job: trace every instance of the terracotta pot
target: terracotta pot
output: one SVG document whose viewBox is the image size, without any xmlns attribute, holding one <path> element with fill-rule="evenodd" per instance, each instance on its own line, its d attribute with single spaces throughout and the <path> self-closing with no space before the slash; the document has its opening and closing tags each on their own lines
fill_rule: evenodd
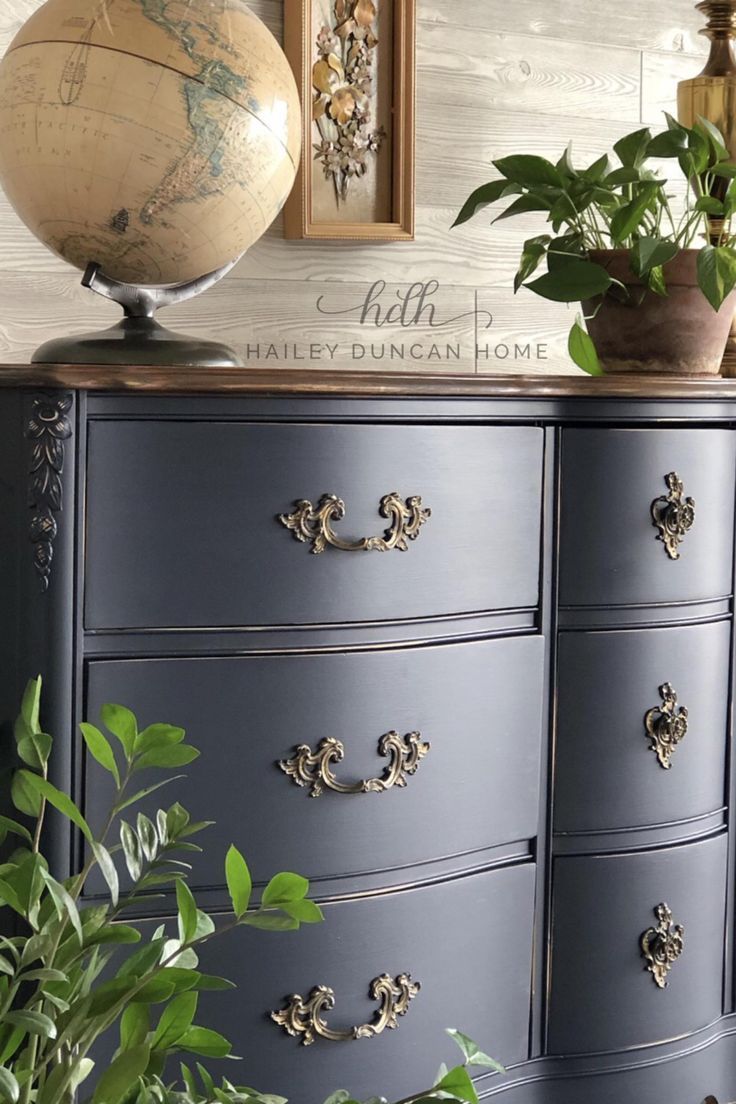
<svg viewBox="0 0 736 1104">
<path fill-rule="evenodd" d="M 716 313 L 699 288 L 696 269 L 698 250 L 685 250 L 664 267 L 668 296 L 663 298 L 647 289 L 642 300 L 643 281 L 630 271 L 628 250 L 591 251 L 590 259 L 607 269 L 610 275 L 631 289 L 631 301 L 620 302 L 607 294 L 596 316 L 588 320 L 587 327 L 596 346 L 600 361 L 607 374 L 642 373 L 690 376 L 718 376 L 736 307 L 736 290 L 727 299 Z M 582 303 L 586 317 L 594 312 L 598 299 Z"/>
</svg>

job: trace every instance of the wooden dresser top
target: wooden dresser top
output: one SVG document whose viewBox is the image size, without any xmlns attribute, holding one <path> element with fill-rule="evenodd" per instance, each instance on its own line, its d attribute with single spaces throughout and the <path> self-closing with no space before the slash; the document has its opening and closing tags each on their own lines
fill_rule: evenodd
<svg viewBox="0 0 736 1104">
<path fill-rule="evenodd" d="M 12 364 L 0 366 L 0 387 L 60 388 L 100 392 L 142 392 L 152 394 L 219 394 L 357 397 L 397 397 L 556 398 L 715 399 L 736 400 L 736 379 L 712 378 L 684 378 L 661 376 L 628 376 L 592 378 L 584 375 L 475 375 L 353 371 L 280 368 L 211 368 L 176 366 L 121 366 L 117 365 Z"/>
</svg>

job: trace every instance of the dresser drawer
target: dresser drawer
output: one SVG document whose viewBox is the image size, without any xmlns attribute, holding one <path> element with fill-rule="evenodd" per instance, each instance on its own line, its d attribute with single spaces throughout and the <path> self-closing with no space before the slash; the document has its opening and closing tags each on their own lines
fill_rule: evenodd
<svg viewBox="0 0 736 1104">
<path fill-rule="evenodd" d="M 101 421 L 90 424 L 87 473 L 86 625 L 91 628 L 240 626 L 392 620 L 537 605 L 543 433 L 537 428 L 438 427 L 395 425 L 294 425 L 152 421 Z M 301 519 L 306 531 L 348 544 L 364 537 L 382 537 L 393 522 L 378 512 L 383 499 L 394 491 L 404 503 L 415 495 L 432 514 L 423 524 L 412 514 L 393 523 L 397 535 L 408 525 L 407 551 L 349 551 L 329 543 L 320 555 L 309 554 L 318 546 L 309 539 L 300 544 L 278 516 L 292 516 L 296 526 L 299 499 L 317 508 L 324 495 L 336 495 L 344 502 L 345 516 L 309 518 L 303 505 Z"/>
<path fill-rule="evenodd" d="M 580 605 L 677 603 L 726 596 L 732 592 L 732 553 L 734 526 L 734 473 L 736 466 L 736 437 L 731 430 L 673 430 L 571 429 L 563 432 L 560 602 L 564 605 Z M 678 544 L 671 544 L 671 556 L 652 517 L 653 504 L 659 520 L 673 522 L 676 491 L 670 504 L 666 477 L 675 472 L 683 484 L 683 499 L 692 498 L 695 504 L 694 522 Z"/>
<path fill-rule="evenodd" d="M 136 711 L 141 724 L 165 720 L 186 725 L 188 740 L 201 749 L 201 760 L 187 769 L 189 777 L 166 788 L 165 803 L 180 800 L 196 819 L 217 819 L 207 834 L 207 859 L 194 857 L 193 885 L 210 886 L 223 883 L 222 858 L 230 841 L 247 851 L 257 878 L 267 877 L 285 858 L 309 878 L 383 871 L 535 837 L 538 829 L 543 641 L 539 636 L 384 652 L 231 658 L 93 662 L 89 665 L 87 717 L 95 718 L 103 701 L 121 700 Z M 326 777 L 349 787 L 385 777 L 393 762 L 412 764 L 409 757 L 379 755 L 379 739 L 393 730 L 401 739 L 416 731 L 418 743 L 431 745 L 412 773 L 404 772 L 385 792 L 333 792 L 316 762 L 301 760 L 302 777 L 324 791 L 316 798 L 309 783 L 302 789 L 278 764 L 286 761 L 299 776 L 295 745 L 304 745 L 318 757 L 321 742 L 333 738 L 342 742 L 345 758 L 326 762 Z M 94 824 L 102 817 L 109 793 L 106 773 L 94 761 L 87 763 L 85 809 Z"/>
<path fill-rule="evenodd" d="M 731 624 L 724 622 L 707 625 L 633 631 L 561 633 L 559 639 L 559 677 L 555 783 L 555 831 L 570 833 L 621 829 L 687 820 L 718 810 L 724 805 Z"/>
<path fill-rule="evenodd" d="M 534 897 L 534 866 L 525 865 L 389 895 L 324 906 L 325 923 L 292 933 L 277 934 L 241 931 L 205 947 L 201 956 L 203 968 L 236 981 L 237 991 L 201 995 L 199 1020 L 222 1031 L 247 1060 L 247 1081 L 259 1089 L 284 1095 L 296 1104 L 324 1101 L 333 1089 L 345 1087 L 359 1100 L 385 1093 L 395 1100 L 432 1084 L 440 1061 L 456 1062 L 460 1054 L 445 1034 L 446 1027 L 458 1026 L 506 1064 L 527 1057 Z M 395 1028 L 370 1038 L 334 1042 L 318 1037 L 307 1047 L 270 1019 L 268 1013 L 286 1008 L 293 994 L 308 1000 L 314 987 L 324 984 L 335 991 L 335 1007 L 322 1014 L 330 1030 L 341 1031 L 374 1022 L 379 1004 L 370 998 L 370 983 L 384 974 L 393 980 L 405 973 L 422 986 Z"/>
<path fill-rule="evenodd" d="M 668 850 L 599 857 L 566 857 L 555 860 L 553 876 L 552 966 L 548 1040 L 550 1053 L 561 1054 L 614 1050 L 666 1040 L 708 1025 L 721 1014 L 726 870 L 726 835 Z M 658 919 L 654 909 L 666 904 L 672 911 L 672 923 L 662 920 L 662 931 L 672 936 L 676 925 L 684 928 L 684 946 L 665 977 L 666 987 L 660 989 L 641 948 L 643 934 L 649 932 L 650 949 L 656 953 Z M 671 952 L 677 956 L 678 948 L 671 942 Z"/>
</svg>

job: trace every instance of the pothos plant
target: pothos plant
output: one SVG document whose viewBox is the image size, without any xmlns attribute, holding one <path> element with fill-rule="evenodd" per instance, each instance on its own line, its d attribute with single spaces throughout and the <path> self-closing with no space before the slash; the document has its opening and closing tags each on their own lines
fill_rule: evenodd
<svg viewBox="0 0 736 1104">
<path fill-rule="evenodd" d="M 10 854 L 0 866 L 0 909 L 16 915 L 15 925 L 3 924 L 0 939 L 0 1097 L 11 1104 L 72 1104 L 79 1097 L 100 1104 L 285 1104 L 282 1098 L 222 1078 L 217 1084 L 204 1065 L 180 1063 L 178 1079 L 167 1078 L 167 1059 L 183 1055 L 208 1058 L 233 1057 L 229 1040 L 195 1020 L 200 991 L 232 988 L 230 981 L 201 972 L 196 951 L 205 943 L 237 928 L 249 927 L 277 933 L 324 920 L 320 907 L 308 897 L 309 881 L 291 871 L 276 874 L 253 904 L 251 874 L 238 848 L 230 846 L 223 867 L 232 911 L 215 919 L 199 908 L 187 884 L 186 853 L 202 850 L 192 839 L 212 822 L 194 822 L 178 802 L 150 818 L 139 811 L 132 821 L 133 807 L 173 778 L 136 789 L 135 776 L 146 768 L 176 769 L 193 761 L 199 752 L 185 741 L 184 729 L 157 723 L 140 730 L 133 712 L 117 704 L 102 707 L 102 722 L 109 735 L 90 723 L 80 726 L 88 753 L 114 778 L 114 795 L 103 823 L 94 831 L 77 805 L 48 779 L 52 740 L 40 724 L 41 678 L 29 682 L 14 730 L 19 764 L 12 777 L 10 797 L 27 822 L 0 815 L 0 836 Z M 452 1070 L 442 1069 L 435 1084 L 405 1101 L 451 1100 L 478 1103 L 467 1065 L 502 1068 L 465 1036 L 452 1030 L 465 1062 Z M 76 827 L 84 840 L 84 860 L 78 872 L 60 881 L 41 852 L 49 807 Z M 126 914 L 161 892 L 174 890 L 178 914 L 176 932 L 128 922 Z M 116 1029 L 120 1041 L 112 1060 L 94 1083 L 91 1050 L 103 1034 Z M 107 901 L 84 904 L 83 889 L 96 868 L 107 885 Z M 127 869 L 131 886 L 122 892 L 118 870 L 121 859 Z M 330 1104 L 345 1104 L 353 1098 L 343 1089 L 330 1097 Z"/>
<path fill-rule="evenodd" d="M 667 296 L 666 265 L 684 250 L 698 248 L 697 269 L 699 288 L 716 311 L 736 285 L 736 247 L 731 238 L 731 222 L 736 209 L 736 164 L 731 160 L 722 133 L 702 117 L 689 129 L 666 113 L 667 129 L 655 136 L 647 127 L 630 133 L 613 145 L 614 162 L 608 152 L 586 167 L 574 166 L 571 145 L 556 164 L 536 154 L 515 154 L 492 162 L 501 177 L 479 187 L 468 198 L 452 226 L 463 224 L 481 210 L 506 198 L 512 201 L 493 222 L 533 212 L 542 214 L 552 231 L 532 237 L 525 242 L 513 289 L 524 287 L 549 300 L 567 303 L 593 301 L 597 312 L 607 296 L 628 300 L 635 294 Z M 590 255 L 601 250 L 627 250 L 632 274 L 644 281 L 638 292 L 615 278 Z M 578 317 L 570 333 L 569 350 L 575 364 L 594 375 L 601 372 L 594 346 Z M 668 178 L 662 176 L 661 160 L 675 162 L 685 185 L 685 200 L 677 212 Z M 541 264 L 547 270 L 534 277 Z"/>
</svg>

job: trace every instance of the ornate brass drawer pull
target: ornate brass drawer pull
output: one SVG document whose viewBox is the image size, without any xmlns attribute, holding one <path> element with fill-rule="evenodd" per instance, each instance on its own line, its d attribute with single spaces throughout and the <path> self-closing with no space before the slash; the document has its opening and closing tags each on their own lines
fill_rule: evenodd
<svg viewBox="0 0 736 1104">
<path fill-rule="evenodd" d="M 645 714 L 645 726 L 652 745 L 650 749 L 655 753 L 660 764 L 665 769 L 670 769 L 672 764 L 672 756 L 688 732 L 688 708 L 678 706 L 677 695 L 671 684 L 665 683 L 658 689 L 664 703 L 660 706 L 655 706 Z"/>
<path fill-rule="evenodd" d="M 684 484 L 676 472 L 671 472 L 664 478 L 670 492 L 654 500 L 651 507 L 651 513 L 654 526 L 660 530 L 657 539 L 664 543 L 667 554 L 671 559 L 676 560 L 680 558 L 679 546 L 695 522 L 695 501 L 690 497 L 684 498 Z"/>
<path fill-rule="evenodd" d="M 371 999 L 379 1002 L 380 1007 L 372 1023 L 352 1027 L 343 1031 L 331 1030 L 323 1018 L 323 1013 L 332 1009 L 335 1004 L 335 992 L 327 986 L 318 986 L 312 989 L 306 1001 L 299 995 L 292 995 L 282 1010 L 271 1012 L 271 1018 L 290 1035 L 299 1039 L 303 1046 L 311 1045 L 319 1037 L 335 1042 L 347 1041 L 377 1036 L 387 1029 L 395 1029 L 398 1025 L 398 1017 L 406 1014 L 410 1003 L 421 989 L 420 983 L 412 981 L 410 974 L 402 974 L 393 979 L 385 973 L 372 981 L 370 988 Z"/>
<path fill-rule="evenodd" d="M 278 515 L 278 519 L 301 542 L 312 544 L 312 554 L 320 554 L 329 545 L 343 551 L 387 551 L 395 549 L 405 552 L 408 548 L 408 542 L 416 540 L 422 526 L 431 516 L 431 509 L 423 507 L 421 497 L 413 495 L 404 502 L 396 491 L 381 498 L 379 513 L 384 518 L 389 519 L 390 525 L 382 537 L 374 536 L 351 541 L 342 540 L 334 531 L 333 523 L 344 518 L 346 511 L 345 503 L 335 495 L 323 494 L 316 509 L 310 500 L 296 500 L 294 513 Z"/>
<path fill-rule="evenodd" d="M 672 911 L 666 903 L 661 903 L 653 910 L 658 922 L 656 927 L 649 928 L 641 936 L 640 943 L 643 956 L 647 963 L 645 969 L 653 975 L 653 979 L 658 988 L 663 989 L 668 985 L 667 976 L 675 962 L 683 954 L 685 930 L 682 925 L 674 925 Z"/>
<path fill-rule="evenodd" d="M 422 741 L 420 732 L 411 732 L 402 737 L 394 730 L 382 735 L 378 745 L 379 755 L 392 759 L 381 778 L 373 778 L 352 783 L 341 783 L 332 772 L 332 765 L 343 760 L 345 753 L 344 743 L 333 737 L 322 739 L 314 753 L 309 745 L 298 745 L 291 759 L 279 761 L 278 765 L 298 786 L 311 786 L 311 797 L 318 797 L 327 789 L 342 794 L 382 793 L 395 787 L 403 787 L 407 785 L 406 775 L 414 775 L 421 761 L 430 750 L 430 744 Z"/>
</svg>

